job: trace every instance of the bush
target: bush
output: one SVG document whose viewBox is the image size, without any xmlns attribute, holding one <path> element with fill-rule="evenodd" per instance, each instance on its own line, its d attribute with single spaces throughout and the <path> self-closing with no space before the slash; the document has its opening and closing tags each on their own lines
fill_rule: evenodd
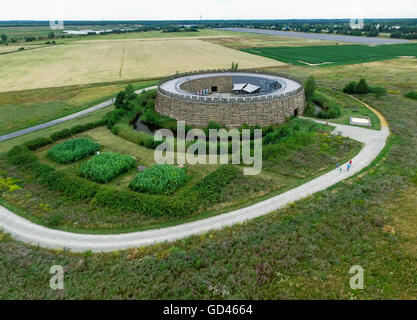
<svg viewBox="0 0 417 320">
<path fill-rule="evenodd" d="M 186 183 L 189 179 L 185 171 L 185 168 L 180 168 L 167 164 L 156 164 L 142 172 L 137 175 L 132 181 L 129 186 L 132 189 L 139 192 L 143 192 L 153 194 L 165 194 L 167 195 L 172 193 Z"/>
<path fill-rule="evenodd" d="M 53 142 L 52 139 L 43 137 L 40 137 L 33 140 L 29 141 L 24 144 L 30 151 L 34 151 L 44 146 L 52 143 Z"/>
<path fill-rule="evenodd" d="M 69 129 L 65 129 L 51 134 L 50 138 L 54 141 L 56 141 L 62 139 L 67 138 L 71 136 L 72 136 L 71 130 Z"/>
<path fill-rule="evenodd" d="M 159 195 L 140 194 L 129 190 L 123 191 L 107 187 L 101 189 L 96 195 L 92 203 L 95 204 L 112 208 L 122 211 L 126 211 L 149 215 L 155 217 L 167 215 L 174 216 L 183 216 L 193 213 L 198 207 L 197 202 L 192 195 L 185 197 L 169 198 L 165 196 Z"/>
<path fill-rule="evenodd" d="M 305 93 L 306 101 L 311 101 L 312 98 L 316 88 L 316 84 L 315 80 L 313 76 L 310 76 L 307 80 L 305 84 Z"/>
<path fill-rule="evenodd" d="M 364 78 L 363 78 L 357 83 L 354 81 L 350 82 L 344 87 L 343 92 L 349 94 L 367 94 L 371 92 L 371 89 Z"/>
<path fill-rule="evenodd" d="M 100 146 L 99 144 L 87 138 L 76 138 L 78 139 L 69 140 L 62 143 L 53 147 L 48 151 L 47 155 L 50 159 L 55 161 L 59 163 L 66 164 L 74 162 L 79 160 L 85 157 L 93 154 L 99 150 Z"/>
<path fill-rule="evenodd" d="M 411 98 L 412 99 L 417 100 L 417 91 L 412 91 L 408 92 L 406 95 L 405 93 L 405 97 Z"/>
<path fill-rule="evenodd" d="M 383 96 L 386 96 L 387 92 L 385 88 L 381 87 L 372 87 L 370 90 L 370 92 L 374 94 L 376 98 L 379 98 Z"/>
<path fill-rule="evenodd" d="M 341 106 L 332 98 L 324 94 L 319 92 L 315 92 L 313 98 L 313 102 L 320 106 L 322 109 L 317 115 L 318 118 L 327 119 L 331 119 L 339 117 L 341 114 Z"/>
<path fill-rule="evenodd" d="M 107 152 L 95 156 L 91 159 L 81 164 L 79 172 L 80 172 L 80 175 L 91 180 L 102 183 L 106 183 L 123 173 L 126 172 L 136 164 L 136 160 L 132 157 L 127 155 L 123 155 L 118 153 Z"/>
<path fill-rule="evenodd" d="M 37 160 L 36 156 L 26 147 L 24 146 L 16 146 L 11 149 L 8 153 L 8 162 L 13 165 L 15 165 L 22 166 L 24 170 L 26 166 L 31 164 Z"/>
<path fill-rule="evenodd" d="M 366 82 L 366 80 L 362 78 L 355 86 L 354 89 L 354 93 L 357 94 L 366 94 L 370 93 L 370 88 Z"/>
<path fill-rule="evenodd" d="M 343 92 L 349 94 L 354 94 L 354 90 L 356 86 L 356 82 L 354 81 L 349 82 L 343 89 Z"/>
<path fill-rule="evenodd" d="M 52 169 L 54 170 L 49 171 L 45 171 L 43 174 L 39 175 L 39 182 L 44 185 L 45 185 L 50 189 L 59 191 L 63 193 L 67 196 L 74 199 L 88 199 L 93 198 L 100 188 L 97 184 L 84 180 L 78 177 L 72 176 L 59 171 Z"/>
<path fill-rule="evenodd" d="M 239 175 L 239 170 L 235 166 L 231 165 L 224 165 L 220 167 L 220 168 L 206 176 L 195 185 L 193 190 L 196 192 L 200 200 L 208 202 L 214 202 L 218 200 L 223 189 L 227 187 L 227 185 Z"/>
</svg>

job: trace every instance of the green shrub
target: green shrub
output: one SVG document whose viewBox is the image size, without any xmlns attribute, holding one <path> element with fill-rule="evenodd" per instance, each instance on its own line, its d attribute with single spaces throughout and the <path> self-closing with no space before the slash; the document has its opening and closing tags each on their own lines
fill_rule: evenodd
<svg viewBox="0 0 417 320">
<path fill-rule="evenodd" d="M 39 138 L 34 139 L 25 143 L 24 146 L 26 146 L 30 151 L 34 151 L 44 146 L 52 143 L 53 142 L 52 139 L 43 137 L 39 137 Z"/>
<path fill-rule="evenodd" d="M 53 147 L 48 151 L 47 155 L 50 159 L 60 163 L 66 164 L 71 163 L 77 161 L 98 151 L 100 147 L 99 144 L 87 138 L 78 138 L 66 141 Z"/>
<path fill-rule="evenodd" d="M 372 90 L 368 85 L 365 79 L 363 78 L 358 82 L 352 81 L 350 82 L 344 87 L 343 92 L 349 94 L 367 94 L 371 92 L 372 92 Z"/>
<path fill-rule="evenodd" d="M 95 156 L 91 159 L 81 164 L 79 171 L 80 175 L 91 180 L 102 183 L 106 183 L 123 173 L 126 172 L 136 164 L 136 160 L 132 157 L 128 155 L 123 155 L 118 153 L 106 152 Z"/>
<path fill-rule="evenodd" d="M 158 195 L 140 194 L 136 192 L 128 190 L 119 190 L 107 187 L 105 188 L 101 188 L 94 198 L 93 203 L 99 205 L 115 209 L 122 211 L 126 211 L 149 215 L 154 217 L 167 215 L 174 216 L 183 216 L 193 213 L 198 207 L 198 203 L 192 194 L 190 195 L 178 197 L 169 197 Z"/>
<path fill-rule="evenodd" d="M 54 141 L 56 141 L 62 139 L 67 138 L 73 135 L 72 134 L 70 130 L 71 129 L 63 129 L 63 130 L 56 132 L 52 134 L 51 134 L 50 138 Z"/>
<path fill-rule="evenodd" d="M 201 201 L 212 202 L 218 200 L 223 189 L 227 187 L 227 185 L 239 175 L 239 170 L 235 166 L 231 165 L 224 165 L 220 167 L 220 168 L 206 176 L 195 185 L 193 189 L 197 194 Z"/>
<path fill-rule="evenodd" d="M 23 146 L 16 146 L 9 150 L 9 151 L 7 155 L 8 157 L 8 162 L 13 165 L 16 165 L 21 166 L 24 168 L 32 163 L 38 159 L 36 157 L 27 147 Z"/>
<path fill-rule="evenodd" d="M 39 182 L 47 187 L 52 190 L 56 190 L 61 192 L 67 196 L 74 199 L 88 199 L 93 198 L 100 188 L 97 184 L 84 180 L 78 177 L 72 176 L 62 172 L 56 170 L 52 170 L 43 174 L 39 176 Z"/>
<path fill-rule="evenodd" d="M 280 142 L 298 133 L 307 132 L 317 132 L 320 128 L 318 124 L 310 120 L 296 118 L 291 120 L 287 123 L 270 132 L 264 136 L 263 141 L 263 145 L 275 144 Z"/>
<path fill-rule="evenodd" d="M 306 101 L 311 101 L 311 100 L 313 97 L 316 87 L 317 87 L 316 84 L 314 77 L 315 76 L 310 76 L 307 80 L 305 84 L 305 93 Z"/>
<path fill-rule="evenodd" d="M 166 164 L 156 164 L 140 173 L 132 180 L 129 186 L 132 189 L 139 192 L 143 192 L 153 194 L 165 194 L 167 195 L 172 193 L 186 183 L 189 179 L 185 171 L 185 168 L 179 168 L 172 165 Z"/>
<path fill-rule="evenodd" d="M 385 88 L 381 87 L 372 87 L 371 89 L 370 87 L 370 92 L 374 94 L 376 98 L 380 98 L 380 97 L 388 95 L 387 94 L 387 92 Z"/>
<path fill-rule="evenodd" d="M 319 92 L 315 92 L 312 101 L 318 105 L 322 108 L 317 115 L 318 118 L 329 119 L 338 118 L 341 114 L 341 106 L 332 98 L 323 93 Z"/>
<path fill-rule="evenodd" d="M 405 97 L 411 98 L 412 99 L 417 100 L 417 91 L 412 91 L 408 92 L 406 95 L 405 93 Z"/>
<path fill-rule="evenodd" d="M 354 94 L 354 90 L 356 85 L 356 82 L 354 81 L 349 82 L 343 89 L 343 92 L 349 94 Z"/>
<path fill-rule="evenodd" d="M 357 94 L 366 94 L 370 93 L 370 88 L 367 83 L 365 79 L 363 78 L 355 85 L 354 89 L 354 93 Z"/>
</svg>

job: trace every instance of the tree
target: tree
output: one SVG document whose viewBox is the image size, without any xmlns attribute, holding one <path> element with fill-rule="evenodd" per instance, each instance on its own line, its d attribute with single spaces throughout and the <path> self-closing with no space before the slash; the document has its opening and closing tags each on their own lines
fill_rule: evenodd
<svg viewBox="0 0 417 320">
<path fill-rule="evenodd" d="M 353 94 L 356 86 L 357 85 L 355 81 L 353 81 L 349 82 L 343 89 L 343 92 L 349 94 Z"/>
<path fill-rule="evenodd" d="M 51 31 L 50 33 L 49 31 L 48 38 L 50 39 L 54 39 L 55 37 L 55 33 Z"/>
<path fill-rule="evenodd" d="M 364 78 L 363 78 L 355 85 L 354 92 L 356 94 L 368 94 L 370 91 L 370 89 Z"/>
<path fill-rule="evenodd" d="M 238 63 L 236 63 L 232 62 L 231 70 L 238 70 Z"/>
<path fill-rule="evenodd" d="M 2 35 L 1 33 L 1 38 L 2 42 L 7 42 L 8 37 L 7 36 L 7 35 L 3 33 Z"/>
<path fill-rule="evenodd" d="M 307 101 L 311 101 L 313 97 L 316 87 L 316 83 L 314 77 L 312 76 L 310 76 L 307 80 L 305 84 L 305 93 L 306 99 Z"/>
<path fill-rule="evenodd" d="M 137 96 L 132 85 L 132 84 L 129 83 L 126 87 L 125 90 L 125 96 L 128 101 L 130 101 L 134 100 Z"/>
<path fill-rule="evenodd" d="M 116 107 L 116 108 L 121 109 L 125 107 L 126 101 L 126 93 L 124 91 L 120 91 L 117 95 L 114 103 Z"/>
</svg>

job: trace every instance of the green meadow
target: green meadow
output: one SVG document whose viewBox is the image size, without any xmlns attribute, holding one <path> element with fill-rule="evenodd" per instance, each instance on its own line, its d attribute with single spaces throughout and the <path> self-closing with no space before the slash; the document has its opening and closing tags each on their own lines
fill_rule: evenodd
<svg viewBox="0 0 417 320">
<path fill-rule="evenodd" d="M 393 59 L 399 57 L 411 56 L 413 57 L 417 56 L 417 43 L 410 43 L 412 44 L 391 45 L 370 46 L 362 45 L 343 45 L 321 46 L 291 47 L 266 47 L 242 49 L 242 51 L 277 60 L 283 62 L 290 63 L 294 65 L 319 65 L 323 66 L 330 65 L 338 65 L 362 63 L 369 62 Z"/>
</svg>

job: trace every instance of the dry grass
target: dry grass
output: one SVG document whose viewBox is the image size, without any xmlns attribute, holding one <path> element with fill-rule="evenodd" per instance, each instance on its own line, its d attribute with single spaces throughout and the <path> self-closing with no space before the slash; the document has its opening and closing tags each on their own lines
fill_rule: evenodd
<svg viewBox="0 0 417 320">
<path fill-rule="evenodd" d="M 240 68 L 253 68 L 284 65 L 280 62 L 237 51 L 196 39 L 182 40 L 128 41 L 113 41 L 74 43 L 43 48 L 31 51 L 25 51 L 13 54 L 0 56 L 0 91 L 5 91 L 62 86 L 69 85 L 105 82 L 119 80 L 160 77 L 169 75 L 173 73 L 201 69 L 228 68 L 233 61 L 239 63 Z"/>
</svg>

